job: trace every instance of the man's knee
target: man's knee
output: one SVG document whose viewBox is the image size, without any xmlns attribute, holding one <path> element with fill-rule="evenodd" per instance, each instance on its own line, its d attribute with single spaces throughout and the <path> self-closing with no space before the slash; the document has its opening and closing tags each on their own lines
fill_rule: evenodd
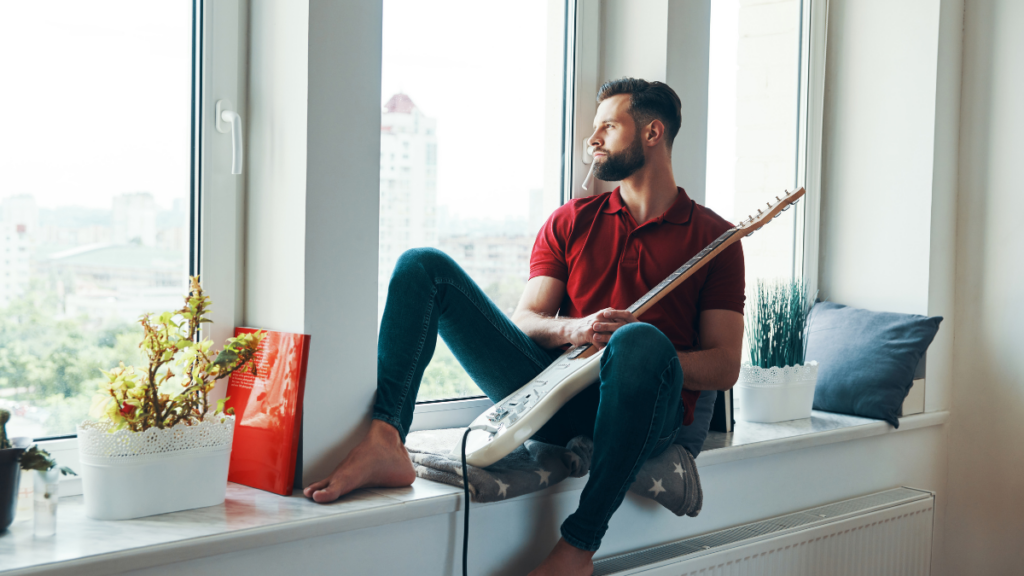
<svg viewBox="0 0 1024 576">
<path fill-rule="evenodd" d="M 455 264 L 451 257 L 442 251 L 435 248 L 414 248 L 405 251 L 399 258 L 394 269 L 394 276 L 399 276 L 411 272 L 425 271 L 429 277 L 434 277 L 446 270 L 450 269 Z"/>
<path fill-rule="evenodd" d="M 620 350 L 635 358 L 670 357 L 676 353 L 673 345 L 666 335 L 653 325 L 641 322 L 634 322 L 621 327 L 614 332 L 608 343 L 609 352 L 613 353 Z"/>
<path fill-rule="evenodd" d="M 629 324 L 618 329 L 613 333 L 602 360 L 602 380 L 625 378 L 638 385 L 629 387 L 638 392 L 646 385 L 657 387 L 661 382 L 661 377 L 670 366 L 671 361 L 676 358 L 675 348 L 669 339 L 657 328 L 649 324 L 637 322 Z"/>
</svg>

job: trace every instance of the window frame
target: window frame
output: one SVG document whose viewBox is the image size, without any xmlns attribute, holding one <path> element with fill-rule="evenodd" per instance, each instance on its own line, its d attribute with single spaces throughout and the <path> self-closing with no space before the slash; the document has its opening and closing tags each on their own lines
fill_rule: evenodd
<svg viewBox="0 0 1024 576">
<path fill-rule="evenodd" d="M 233 334 L 233 329 L 242 319 L 242 297 L 244 293 L 244 246 L 241 235 L 244 231 L 244 203 L 245 171 L 239 176 L 230 175 L 232 154 L 230 134 L 218 134 L 215 125 L 215 107 L 218 100 L 229 99 L 242 118 L 244 128 L 246 120 L 248 11 L 246 0 L 219 0 L 215 2 L 193 0 L 193 45 L 190 233 L 189 275 L 199 273 L 207 292 L 220 295 L 210 315 L 215 323 L 210 337 L 220 342 Z M 36 443 L 51 454 L 60 465 L 79 469 L 77 435 L 40 439 Z M 81 481 L 79 477 L 61 477 L 60 497 L 82 494 Z M 226 384 L 221 382 L 211 395 L 215 398 L 223 397 Z M 229 215 L 215 220 L 203 218 L 205 214 Z"/>
</svg>

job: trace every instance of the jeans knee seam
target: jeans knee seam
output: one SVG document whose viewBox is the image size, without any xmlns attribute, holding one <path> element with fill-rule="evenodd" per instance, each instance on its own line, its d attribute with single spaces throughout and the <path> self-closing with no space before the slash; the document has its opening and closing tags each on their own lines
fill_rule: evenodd
<svg viewBox="0 0 1024 576">
<path fill-rule="evenodd" d="M 494 322 L 480 305 L 470 296 L 469 292 L 465 289 L 453 279 L 442 277 L 435 277 L 435 283 L 444 283 L 458 290 L 478 311 L 482 315 L 486 318 L 493 328 L 497 331 L 511 344 L 525 356 L 533 362 L 539 367 L 545 368 L 551 363 L 539 363 L 529 352 L 525 350 L 498 324 Z"/>
<path fill-rule="evenodd" d="M 397 407 L 396 412 L 400 415 L 404 408 L 404 404 L 407 400 L 408 392 L 415 374 L 416 368 L 425 343 L 430 320 L 432 314 L 437 287 L 435 286 L 430 296 L 426 313 L 424 317 L 423 328 L 421 333 L 421 337 L 414 355 L 414 360 L 411 364 L 410 372 L 407 375 L 403 384 L 403 389 L 400 402 Z"/>
</svg>

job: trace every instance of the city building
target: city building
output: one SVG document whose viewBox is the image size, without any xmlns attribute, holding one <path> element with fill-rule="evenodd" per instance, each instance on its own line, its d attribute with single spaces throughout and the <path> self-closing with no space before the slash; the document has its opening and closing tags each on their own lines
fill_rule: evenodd
<svg viewBox="0 0 1024 576">
<path fill-rule="evenodd" d="M 437 153 L 436 120 L 425 116 L 407 95 L 400 93 L 391 97 L 384 107 L 381 122 L 379 257 L 378 277 L 378 310 L 382 310 L 386 297 L 388 280 L 400 255 L 411 247 L 437 246 Z"/>
<path fill-rule="evenodd" d="M 113 198 L 113 243 L 118 244 L 127 244 L 131 243 L 154 247 L 157 243 L 157 205 L 152 195 L 147 192 L 139 192 L 118 195 Z"/>
</svg>

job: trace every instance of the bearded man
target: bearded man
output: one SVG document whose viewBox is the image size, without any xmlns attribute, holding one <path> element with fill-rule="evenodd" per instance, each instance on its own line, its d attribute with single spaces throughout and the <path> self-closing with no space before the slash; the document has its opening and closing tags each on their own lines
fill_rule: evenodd
<svg viewBox="0 0 1024 576">
<path fill-rule="evenodd" d="M 492 401 L 500 401 L 544 370 L 569 345 L 591 344 L 607 349 L 601 360 L 600 379 L 568 402 L 533 438 L 562 446 L 579 434 L 592 437 L 594 449 L 589 476 L 577 509 L 561 525 L 561 538 L 533 575 L 588 575 L 610 519 L 644 463 L 677 442 L 697 457 L 706 436 L 717 391 L 729 389 L 738 378 L 743 334 L 744 272 L 741 244 L 733 244 L 648 311 L 641 323 L 626 308 L 732 225 L 694 201 L 675 182 L 671 162 L 672 143 L 681 125 L 681 101 L 665 83 L 626 78 L 607 82 L 600 89 L 592 137 L 595 177 L 622 183 L 612 192 L 572 200 L 554 211 L 538 234 L 531 257 L 530 278 L 512 318 L 506 317 L 450 257 L 434 249 L 412 249 L 401 256 L 391 279 L 378 342 L 378 385 L 370 432 L 329 477 L 309 485 L 303 493 L 317 502 L 329 502 L 357 488 L 409 486 L 416 478 L 404 441 L 413 417 L 417 390 L 440 334 L 466 371 Z"/>
</svg>

